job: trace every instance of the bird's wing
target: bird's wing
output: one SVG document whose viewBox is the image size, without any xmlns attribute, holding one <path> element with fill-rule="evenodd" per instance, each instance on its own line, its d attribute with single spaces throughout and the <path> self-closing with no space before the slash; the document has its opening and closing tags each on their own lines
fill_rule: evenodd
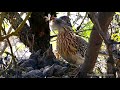
<svg viewBox="0 0 120 90">
<path fill-rule="evenodd" d="M 76 36 L 77 41 L 78 45 L 77 48 L 78 46 L 78 52 L 84 59 L 85 56 L 88 44 L 83 38 Z"/>
</svg>

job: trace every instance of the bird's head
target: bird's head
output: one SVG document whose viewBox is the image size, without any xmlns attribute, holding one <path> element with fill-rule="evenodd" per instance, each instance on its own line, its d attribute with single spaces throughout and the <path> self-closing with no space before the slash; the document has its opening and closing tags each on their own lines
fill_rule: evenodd
<svg viewBox="0 0 120 90">
<path fill-rule="evenodd" d="M 49 23 L 50 29 L 55 30 L 55 29 L 60 30 L 62 30 L 60 29 L 66 26 L 72 27 L 71 22 L 70 24 L 70 20 L 68 16 L 63 16 L 59 18 L 53 17 L 52 16 Z"/>
</svg>

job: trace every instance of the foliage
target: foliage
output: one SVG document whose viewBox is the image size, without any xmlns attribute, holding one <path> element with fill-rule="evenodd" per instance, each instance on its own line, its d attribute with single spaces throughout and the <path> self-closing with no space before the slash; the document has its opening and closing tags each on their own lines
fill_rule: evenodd
<svg viewBox="0 0 120 90">
<path fill-rule="evenodd" d="M 83 31 L 81 35 L 87 40 L 90 38 L 91 30 L 92 32 L 93 23 L 91 21 L 87 22 L 85 25 L 84 23 Z"/>
</svg>

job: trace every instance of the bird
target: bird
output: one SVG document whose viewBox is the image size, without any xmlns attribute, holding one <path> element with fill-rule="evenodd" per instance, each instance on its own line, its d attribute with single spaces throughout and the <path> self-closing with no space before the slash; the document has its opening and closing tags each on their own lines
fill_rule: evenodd
<svg viewBox="0 0 120 90">
<path fill-rule="evenodd" d="M 73 32 L 71 22 L 70 24 L 70 20 L 68 16 L 62 16 L 58 18 L 54 17 L 51 17 L 51 20 L 49 22 L 50 29 L 55 30 L 55 29 L 58 30 L 57 40 L 56 44 L 57 46 L 57 50 L 61 57 L 67 61 L 68 62 L 72 64 L 80 65 L 84 63 L 85 57 L 86 52 L 88 44 L 82 37 L 78 36 Z"/>
</svg>

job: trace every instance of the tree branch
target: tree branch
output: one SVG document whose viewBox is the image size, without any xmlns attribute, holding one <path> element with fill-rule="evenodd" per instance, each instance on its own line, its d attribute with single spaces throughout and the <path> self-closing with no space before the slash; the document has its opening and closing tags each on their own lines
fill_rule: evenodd
<svg viewBox="0 0 120 90">
<path fill-rule="evenodd" d="M 1 12 L 0 24 L 0 38 L 1 36 L 2 24 L 4 19 L 5 13 L 3 12 Z"/>
<path fill-rule="evenodd" d="M 9 38 L 6 38 L 7 41 L 10 48 L 12 59 L 15 66 L 16 67 L 17 62 L 13 53 L 12 45 L 11 44 Z M 3 32 L 6 36 L 6 33 L 5 28 L 1 28 L 3 29 Z"/>
<path fill-rule="evenodd" d="M 17 36 L 16 35 L 18 36 L 18 31 L 19 33 L 22 29 L 24 25 L 29 18 L 29 17 L 32 13 L 33 12 L 29 12 L 25 19 L 24 19 L 15 31 L 16 32 L 12 32 L 12 33 L 2 37 L 0 37 L 0 41 L 2 41 L 7 38 L 8 38 L 13 35 Z"/>
<path fill-rule="evenodd" d="M 15 31 L 14 33 L 18 35 L 18 31 L 19 33 L 22 29 L 24 25 L 29 18 L 32 13 L 33 12 L 28 12 L 28 15 L 26 17 L 18 27 Z"/>
<path fill-rule="evenodd" d="M 69 17 L 70 16 L 70 12 L 67 12 L 67 16 Z"/>
<path fill-rule="evenodd" d="M 107 67 L 108 65 L 107 69 L 108 73 L 107 71 L 108 74 L 113 74 L 113 78 L 115 75 L 115 74 L 113 70 L 114 66 L 114 61 L 112 51 L 113 41 L 112 43 L 109 37 L 107 37 L 107 36 L 102 30 L 100 26 L 97 18 L 95 18 L 95 14 L 94 13 L 90 13 L 90 14 L 92 18 L 91 19 L 94 24 L 97 31 L 100 35 L 101 37 L 104 41 L 107 47 L 108 52 L 109 56 L 109 59 L 107 61 Z M 111 70 L 111 68 L 112 68 L 112 69 Z"/>
<path fill-rule="evenodd" d="M 90 12 L 90 15 L 89 13 L 91 21 L 93 22 L 94 26 L 101 37 L 104 41 L 106 45 L 111 43 L 109 41 L 107 37 L 106 39 L 106 36 L 104 32 L 102 30 L 99 24 L 99 22 L 97 18 L 98 17 L 94 17 L 96 16 L 95 12 L 93 13 L 94 12 Z"/>
<path fill-rule="evenodd" d="M 75 25 L 77 21 L 81 18 L 81 16 L 78 12 L 78 15 L 76 19 L 75 20 L 74 22 L 73 20 L 73 27 Z"/>
<path fill-rule="evenodd" d="M 2 55 L 7 47 L 7 41 L 5 39 L 4 43 L 4 47 L 3 45 L 1 52 L 0 50 L 0 55 Z"/>
<path fill-rule="evenodd" d="M 78 27 L 77 26 L 77 30 L 79 30 L 81 26 L 88 14 L 87 11 L 82 21 Z M 76 32 L 79 33 L 79 32 L 80 31 Z"/>
<path fill-rule="evenodd" d="M 85 61 L 82 66 L 79 70 L 80 70 L 79 75 L 78 73 L 77 77 L 87 77 L 87 74 L 92 72 L 96 62 L 96 60 L 98 56 L 99 51 L 103 40 L 98 32 L 99 31 L 95 29 L 98 29 L 98 27 L 96 28 L 95 24 L 94 26 L 90 36 L 89 43 L 85 58 Z M 99 16 L 95 18 L 98 18 L 98 20 L 100 24 L 102 31 L 103 32 L 105 33 L 105 37 L 108 29 L 108 27 L 113 17 L 114 13 L 115 12 L 99 12 L 98 15 Z"/>
</svg>

